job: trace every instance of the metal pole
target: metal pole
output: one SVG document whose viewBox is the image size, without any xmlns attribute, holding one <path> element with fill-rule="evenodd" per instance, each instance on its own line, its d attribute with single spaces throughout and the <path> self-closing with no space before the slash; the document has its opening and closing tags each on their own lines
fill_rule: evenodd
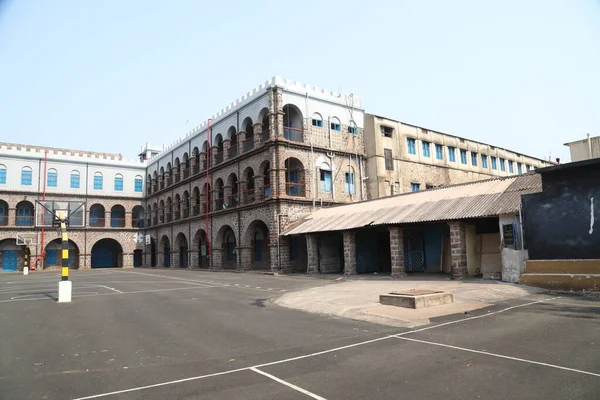
<svg viewBox="0 0 600 400">
<path fill-rule="evenodd" d="M 59 283 L 58 298 L 58 302 L 71 302 L 72 284 L 68 279 L 69 267 L 69 261 L 68 236 L 66 224 L 66 215 L 64 211 L 60 211 L 58 217 L 60 226 L 61 234 L 62 259 L 61 280 Z"/>
</svg>

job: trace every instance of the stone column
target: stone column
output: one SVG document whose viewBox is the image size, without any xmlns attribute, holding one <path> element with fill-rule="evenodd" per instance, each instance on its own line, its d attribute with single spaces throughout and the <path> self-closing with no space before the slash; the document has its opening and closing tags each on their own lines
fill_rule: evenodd
<svg viewBox="0 0 600 400">
<path fill-rule="evenodd" d="M 344 231 L 343 234 L 344 263 L 345 263 L 344 272 L 345 275 L 356 275 L 356 246 L 355 231 Z"/>
<path fill-rule="evenodd" d="M 169 186 L 169 182 L 171 175 L 171 171 L 165 171 L 164 175 L 165 187 L 167 187 Z"/>
<path fill-rule="evenodd" d="M 224 200 L 223 207 L 225 210 L 225 204 L 229 204 L 227 208 L 231 208 L 232 207 L 231 205 L 232 187 L 230 186 L 225 186 L 223 187 L 224 193 Z"/>
<path fill-rule="evenodd" d="M 240 155 L 244 153 L 244 149 L 243 145 L 246 138 L 246 133 L 245 131 L 241 131 L 237 133 L 238 137 L 238 143 L 237 141 L 238 149 L 238 155 Z"/>
<path fill-rule="evenodd" d="M 391 267 L 391 275 L 400 277 L 406 275 L 404 262 L 405 261 L 404 254 L 403 229 L 397 227 L 389 227 L 390 241 Z"/>
<path fill-rule="evenodd" d="M 80 254 L 79 257 L 79 269 L 82 270 L 86 270 L 91 269 L 91 255 L 89 254 Z"/>
<path fill-rule="evenodd" d="M 202 171 L 206 169 L 205 166 L 203 169 L 203 167 L 205 164 L 207 157 L 207 156 L 206 152 L 202 152 L 199 154 L 200 170 L 201 171 Z"/>
<path fill-rule="evenodd" d="M 111 227 L 111 212 L 105 210 L 105 227 Z"/>
<path fill-rule="evenodd" d="M 191 268 L 197 268 L 199 267 L 200 253 L 198 250 L 192 250 L 190 251 L 189 252 L 189 262 L 188 267 Z"/>
<path fill-rule="evenodd" d="M 134 267 L 134 263 L 133 258 L 134 258 L 132 253 L 124 253 L 122 257 L 123 258 L 123 262 L 122 267 L 125 268 L 132 268 Z"/>
<path fill-rule="evenodd" d="M 319 263 L 318 256 L 318 241 L 317 234 L 306 234 L 307 259 L 307 271 L 310 273 L 315 273 L 319 272 L 318 267 Z"/>
<path fill-rule="evenodd" d="M 246 204 L 248 195 L 247 194 L 247 181 L 239 181 L 238 184 L 238 189 L 240 194 L 239 198 L 241 206 L 242 205 Z"/>
<path fill-rule="evenodd" d="M 128 228 L 132 227 L 132 213 L 127 211 L 125 213 L 125 223 L 124 227 Z"/>
<path fill-rule="evenodd" d="M 222 268 L 222 249 L 220 248 L 211 248 L 211 257 L 210 268 L 213 269 L 218 269 Z"/>
<path fill-rule="evenodd" d="M 257 148 L 262 145 L 261 144 L 262 124 L 263 123 L 256 123 L 253 125 L 254 131 L 254 148 Z"/>
<path fill-rule="evenodd" d="M 251 270 L 252 268 L 252 247 L 250 246 L 238 246 L 237 250 L 239 254 L 239 265 L 240 269 L 245 270 Z"/>
<path fill-rule="evenodd" d="M 212 146 L 211 149 L 211 156 L 212 160 L 211 161 L 211 165 L 216 165 L 216 158 L 218 151 L 218 146 Z"/>
<path fill-rule="evenodd" d="M 15 226 L 16 224 L 16 208 L 9 208 L 8 213 L 8 226 Z"/>
<path fill-rule="evenodd" d="M 227 161 L 229 158 L 229 150 L 231 146 L 231 141 L 230 139 L 226 139 L 224 140 L 223 141 L 223 161 Z"/>
<path fill-rule="evenodd" d="M 255 196 L 255 200 L 258 201 L 262 201 L 264 198 L 264 176 L 262 175 L 256 175 L 254 178 Z"/>
<path fill-rule="evenodd" d="M 452 266 L 452 279 L 462 279 L 467 276 L 467 262 L 466 239 L 465 228 L 464 224 L 458 221 L 447 222 L 450 227 L 450 242 Z"/>
<path fill-rule="evenodd" d="M 157 261 L 156 267 L 161 268 L 159 267 L 164 267 L 164 262 L 165 258 L 164 256 L 164 252 L 161 251 L 156 253 L 156 257 Z"/>
<path fill-rule="evenodd" d="M 290 263 L 290 246 L 288 237 L 280 237 L 279 250 L 279 255 L 280 259 L 275 258 L 271 258 L 271 268 L 273 272 L 279 270 L 280 272 L 287 273 L 291 272 Z M 275 248 L 275 252 L 277 255 L 277 246 L 276 241 L 273 246 Z"/>
<path fill-rule="evenodd" d="M 171 252 L 171 266 L 175 268 L 180 268 L 180 253 L 179 249 L 178 249 Z"/>
</svg>

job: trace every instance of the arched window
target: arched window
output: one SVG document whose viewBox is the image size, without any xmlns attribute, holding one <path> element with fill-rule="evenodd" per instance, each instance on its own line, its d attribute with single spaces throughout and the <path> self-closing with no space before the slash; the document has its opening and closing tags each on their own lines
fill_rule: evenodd
<svg viewBox="0 0 600 400">
<path fill-rule="evenodd" d="M 323 127 L 323 123 L 322 116 L 318 113 L 314 113 L 312 116 L 312 126 L 319 127 L 319 128 Z"/>
<path fill-rule="evenodd" d="M 139 175 L 135 177 L 134 184 L 134 191 L 137 192 L 142 192 L 143 190 L 143 180 L 142 176 L 139 176 Z"/>
<path fill-rule="evenodd" d="M 103 177 L 102 173 L 98 172 L 97 171 L 94 175 L 94 179 L 93 188 L 96 190 L 102 190 L 103 188 Z"/>
<path fill-rule="evenodd" d="M 114 180 L 114 190 L 117 191 L 123 191 L 123 176 L 120 174 L 116 174 Z"/>
<path fill-rule="evenodd" d="M 330 125 L 332 130 L 339 131 L 341 131 L 341 125 L 339 119 L 336 117 L 332 117 L 330 121 Z"/>
<path fill-rule="evenodd" d="M 50 187 L 57 187 L 57 184 L 58 174 L 56 169 L 49 169 L 47 172 L 47 186 Z"/>
<path fill-rule="evenodd" d="M 32 169 L 27 166 L 22 168 L 21 175 L 21 185 L 32 185 Z"/>
<path fill-rule="evenodd" d="M 0 184 L 6 184 L 6 180 L 7 172 L 6 166 L 2 164 L 0 164 Z"/>
<path fill-rule="evenodd" d="M 34 226 L 34 209 L 33 204 L 28 201 L 22 201 L 17 204 L 16 211 L 16 226 Z"/>
<path fill-rule="evenodd" d="M 70 178 L 70 188 L 79 188 L 80 186 L 80 175 L 79 171 L 75 170 L 74 169 L 71 173 Z"/>
<path fill-rule="evenodd" d="M 356 134 L 357 133 L 357 129 L 356 125 L 354 121 L 350 121 L 348 125 L 348 133 L 352 134 Z"/>
</svg>

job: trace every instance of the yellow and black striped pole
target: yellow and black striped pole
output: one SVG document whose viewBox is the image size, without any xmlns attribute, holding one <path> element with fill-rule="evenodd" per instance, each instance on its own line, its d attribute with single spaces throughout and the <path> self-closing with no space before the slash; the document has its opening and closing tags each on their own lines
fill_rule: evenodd
<svg viewBox="0 0 600 400">
<path fill-rule="evenodd" d="M 67 233 L 65 217 L 62 211 L 59 216 L 60 220 L 61 240 L 62 255 L 62 259 L 61 280 L 66 281 L 68 280 L 69 270 L 69 260 L 68 237 L 68 233 Z"/>
<path fill-rule="evenodd" d="M 24 264 L 23 273 L 24 275 L 28 275 L 29 271 L 29 264 L 30 250 L 28 246 L 25 246 L 24 253 Z"/>
</svg>

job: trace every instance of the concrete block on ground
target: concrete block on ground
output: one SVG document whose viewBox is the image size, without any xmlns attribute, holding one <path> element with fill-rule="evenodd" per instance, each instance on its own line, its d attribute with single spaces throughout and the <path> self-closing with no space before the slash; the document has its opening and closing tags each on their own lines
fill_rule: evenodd
<svg viewBox="0 0 600 400">
<path fill-rule="evenodd" d="M 393 306 L 417 309 L 453 303 L 454 301 L 452 293 L 439 291 L 421 290 L 411 290 L 404 292 L 393 292 L 379 296 L 379 302 L 384 305 L 389 305 Z"/>
</svg>

